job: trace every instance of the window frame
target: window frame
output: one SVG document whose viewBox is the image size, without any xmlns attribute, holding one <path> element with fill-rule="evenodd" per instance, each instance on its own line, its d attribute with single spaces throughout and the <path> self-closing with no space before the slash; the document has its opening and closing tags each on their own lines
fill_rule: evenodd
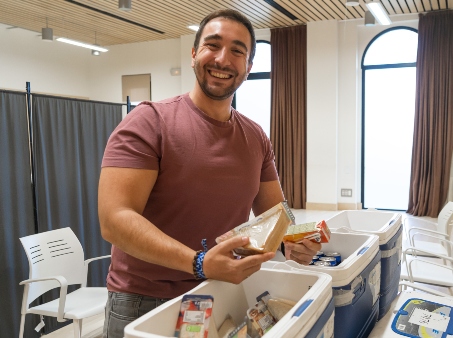
<svg viewBox="0 0 453 338">
<path fill-rule="evenodd" d="M 361 115 L 361 183 L 361 205 L 365 208 L 365 149 L 365 89 L 366 71 L 374 69 L 388 69 L 395 68 L 416 67 L 416 62 L 408 63 L 389 64 L 371 65 L 364 65 L 365 57 L 370 47 L 377 39 L 383 35 L 388 33 L 394 30 L 401 30 L 403 29 L 415 32 L 418 34 L 418 30 L 412 27 L 404 26 L 396 26 L 384 30 L 376 35 L 367 45 L 363 53 L 361 61 L 362 77 L 361 76 L 362 85 L 361 102 L 362 100 Z M 388 209 L 380 209 L 383 210 L 390 210 Z"/>
</svg>

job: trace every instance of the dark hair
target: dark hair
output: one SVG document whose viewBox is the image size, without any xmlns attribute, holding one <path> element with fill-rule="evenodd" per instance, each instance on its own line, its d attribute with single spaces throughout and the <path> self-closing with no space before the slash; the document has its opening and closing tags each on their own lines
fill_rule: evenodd
<svg viewBox="0 0 453 338">
<path fill-rule="evenodd" d="M 254 31 L 251 22 L 244 15 L 237 11 L 232 9 L 222 9 L 213 12 L 209 14 L 201 21 L 200 26 L 196 34 L 193 46 L 196 52 L 199 46 L 200 40 L 201 35 L 204 28 L 208 22 L 216 18 L 220 17 L 232 20 L 242 24 L 246 27 L 250 34 L 251 38 L 251 48 L 249 60 L 249 63 L 252 63 L 255 55 L 256 47 L 256 40 Z"/>
</svg>

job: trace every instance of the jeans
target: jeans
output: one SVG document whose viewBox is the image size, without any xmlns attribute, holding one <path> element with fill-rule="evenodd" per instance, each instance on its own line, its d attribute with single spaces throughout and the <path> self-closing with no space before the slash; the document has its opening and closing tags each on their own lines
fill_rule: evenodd
<svg viewBox="0 0 453 338">
<path fill-rule="evenodd" d="M 105 319 L 103 331 L 103 338 L 124 338 L 124 330 L 125 326 L 169 300 L 167 299 L 156 298 L 134 294 L 121 293 L 115 292 L 108 292 L 108 298 L 105 310 Z"/>
</svg>

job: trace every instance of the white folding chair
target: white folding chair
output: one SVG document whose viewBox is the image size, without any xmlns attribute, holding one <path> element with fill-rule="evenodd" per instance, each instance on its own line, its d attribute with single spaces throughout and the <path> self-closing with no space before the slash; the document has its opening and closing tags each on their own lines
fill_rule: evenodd
<svg viewBox="0 0 453 338">
<path fill-rule="evenodd" d="M 104 312 L 108 294 L 106 287 L 86 287 L 88 270 L 88 265 L 91 261 L 110 257 L 110 255 L 84 260 L 83 248 L 73 231 L 69 227 L 19 238 L 26 252 L 29 263 L 29 279 L 23 281 L 19 284 L 24 286 L 24 291 L 21 309 L 21 318 L 19 338 L 23 337 L 26 314 L 37 314 L 41 316 L 41 328 L 43 325 L 42 316 L 49 316 L 56 317 L 59 322 L 63 322 L 67 320 L 73 320 L 74 338 L 81 338 L 82 319 Z M 30 308 L 30 303 L 46 292 L 55 288 L 60 288 L 59 298 Z M 80 288 L 68 294 L 67 289 L 68 285 L 75 285 L 80 284 Z"/>
<path fill-rule="evenodd" d="M 453 295 L 453 258 L 448 256 L 438 255 L 432 252 L 425 251 L 414 247 L 410 247 L 403 250 L 403 255 L 401 269 L 400 281 L 408 281 L 412 283 L 416 282 L 448 288 L 447 289 L 450 295 Z M 430 257 L 424 257 L 419 255 L 424 255 Z"/>
<path fill-rule="evenodd" d="M 451 256 L 453 252 L 449 251 L 450 247 L 445 240 L 450 241 L 453 230 L 453 202 L 449 201 L 442 209 L 439 214 L 437 223 L 422 218 L 414 217 L 407 217 L 404 221 L 404 226 L 406 233 L 406 238 L 403 244 L 403 250 L 408 247 L 416 247 L 427 252 L 432 252 L 436 255 L 442 255 Z M 426 253 L 420 253 L 421 256 L 426 256 Z"/>
</svg>

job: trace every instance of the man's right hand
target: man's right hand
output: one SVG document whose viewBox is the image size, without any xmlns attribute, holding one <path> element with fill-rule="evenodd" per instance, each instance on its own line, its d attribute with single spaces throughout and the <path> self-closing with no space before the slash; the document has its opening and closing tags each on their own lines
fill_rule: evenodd
<svg viewBox="0 0 453 338">
<path fill-rule="evenodd" d="M 249 243 L 249 238 L 237 236 L 220 243 L 215 246 L 206 253 L 203 264 L 203 270 L 206 277 L 212 279 L 238 284 L 261 268 L 261 264 L 271 259 L 275 256 L 274 252 L 254 255 L 238 259 L 233 255 L 232 250 L 236 248 L 241 247 Z"/>
</svg>

